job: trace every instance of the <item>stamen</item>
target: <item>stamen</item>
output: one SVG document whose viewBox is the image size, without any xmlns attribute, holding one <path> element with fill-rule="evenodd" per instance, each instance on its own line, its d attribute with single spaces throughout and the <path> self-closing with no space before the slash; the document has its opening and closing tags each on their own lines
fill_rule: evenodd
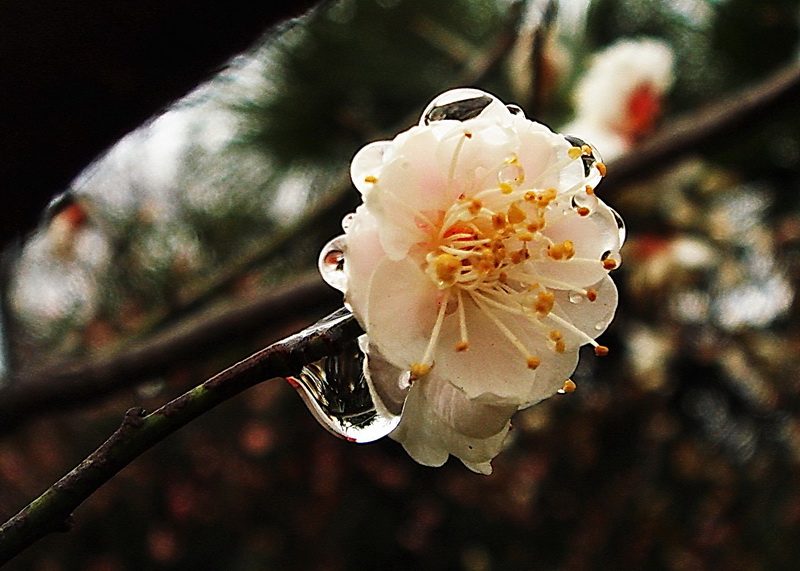
<svg viewBox="0 0 800 571">
<path fill-rule="evenodd" d="M 441 302 L 435 323 L 431 333 L 431 337 L 423 357 L 419 365 L 421 367 L 428 367 L 426 374 L 433 365 L 431 358 L 434 350 L 437 345 L 450 295 L 450 290 L 447 290 Z M 412 376 L 413 374 L 413 366 L 412 368 Z"/>
<path fill-rule="evenodd" d="M 509 206 L 507 214 L 507 218 L 509 223 L 514 224 L 519 224 L 523 222 L 527 217 L 526 213 L 522 210 L 516 202 L 514 202 Z"/>
<path fill-rule="evenodd" d="M 414 363 L 410 368 L 409 383 L 412 383 L 420 379 L 428 374 L 432 370 L 433 365 L 422 364 L 418 363 Z"/>
<path fill-rule="evenodd" d="M 606 165 L 602 162 L 598 162 L 594 165 L 598 170 L 599 172 L 602 177 L 605 177 L 607 173 L 607 169 Z"/>
<path fill-rule="evenodd" d="M 364 178 L 364 182 L 372 184 L 374 184 L 378 182 L 378 180 L 375 176 L 369 175 Z"/>
<path fill-rule="evenodd" d="M 556 391 L 560 394 L 571 393 L 575 391 L 577 387 L 575 383 L 571 379 L 567 379 L 564 383 L 563 388 Z"/>
<path fill-rule="evenodd" d="M 448 184 L 447 188 L 450 190 L 455 177 L 455 171 L 459 156 L 462 148 L 466 140 L 473 136 L 469 133 L 464 133 L 464 137 L 459 139 L 457 143 L 449 166 L 448 177 Z"/>
<path fill-rule="evenodd" d="M 459 322 L 461 340 L 456 347 L 456 351 L 465 351 L 469 346 L 466 321 L 464 302 L 462 292 L 459 288 L 457 292 L 457 299 Z"/>
<path fill-rule="evenodd" d="M 487 316 L 506 337 L 518 351 L 522 354 L 526 361 L 526 364 L 530 365 L 532 357 L 519 339 L 514 334 L 494 313 L 488 306 L 484 304 L 484 300 L 480 300 L 477 294 L 470 292 L 470 296 L 475 303 Z"/>
<path fill-rule="evenodd" d="M 602 260 L 603 266 L 604 269 L 609 270 L 609 271 L 614 269 L 617 267 L 617 263 L 614 259 L 610 258 L 605 258 L 607 259 Z"/>
<path fill-rule="evenodd" d="M 609 348 L 605 346 L 601 345 L 596 345 L 594 348 L 595 355 L 600 357 L 609 355 Z"/>
</svg>

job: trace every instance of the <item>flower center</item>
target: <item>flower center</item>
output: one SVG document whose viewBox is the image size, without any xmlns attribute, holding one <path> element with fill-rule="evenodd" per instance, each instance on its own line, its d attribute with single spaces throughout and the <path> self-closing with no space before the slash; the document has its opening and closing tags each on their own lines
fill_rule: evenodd
<svg viewBox="0 0 800 571">
<path fill-rule="evenodd" d="M 558 195 L 555 188 L 523 190 L 524 172 L 516 157 L 512 157 L 497 169 L 499 182 L 495 187 L 479 191 L 472 196 L 463 196 L 444 213 L 438 233 L 431 242 L 425 258 L 425 272 L 442 292 L 437 318 L 425 356 L 412 370 L 412 378 L 426 374 L 433 365 L 432 358 L 445 317 L 457 312 L 461 337 L 454 347 L 457 352 L 469 349 L 465 304 L 470 302 L 496 326 L 523 357 L 529 369 L 534 370 L 541 364 L 541 358 L 533 355 L 526 345 L 507 323 L 510 315 L 518 322 L 520 316 L 538 330 L 552 351 L 560 354 L 567 350 L 562 330 L 577 332 L 584 341 L 596 345 L 593 339 L 562 318 L 552 313 L 555 303 L 555 295 L 551 288 L 573 289 L 593 302 L 597 296 L 596 292 L 545 279 L 536 273 L 531 262 L 549 260 L 565 263 L 575 257 L 575 245 L 571 240 L 555 242 L 542 233 L 547 225 L 545 214 Z M 591 210 L 584 205 L 574 204 L 563 216 L 587 216 Z M 593 198 L 593 190 L 587 186 L 579 191 Z M 570 154 L 570 160 L 580 159 L 581 154 Z"/>
</svg>

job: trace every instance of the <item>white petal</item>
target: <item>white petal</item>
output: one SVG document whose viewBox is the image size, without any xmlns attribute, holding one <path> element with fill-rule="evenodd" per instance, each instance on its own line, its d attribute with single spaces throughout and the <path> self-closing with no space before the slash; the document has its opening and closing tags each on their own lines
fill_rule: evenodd
<svg viewBox="0 0 800 571">
<path fill-rule="evenodd" d="M 448 387 L 447 382 L 433 375 L 414 384 L 409 393 L 401 423 L 389 436 L 401 443 L 407 451 L 416 461 L 429 466 L 441 466 L 451 454 L 459 458 L 468 467 L 474 471 L 485 474 L 491 473 L 490 461 L 502 450 L 508 433 L 510 413 L 506 417 L 506 410 L 497 414 L 495 407 L 482 407 L 473 403 L 469 403 L 460 391 Z M 491 424 L 495 426 L 500 425 L 498 432 L 483 437 L 471 437 L 452 427 L 439 413 L 443 404 L 447 408 L 456 409 L 470 407 L 482 417 L 489 419 Z"/>
</svg>

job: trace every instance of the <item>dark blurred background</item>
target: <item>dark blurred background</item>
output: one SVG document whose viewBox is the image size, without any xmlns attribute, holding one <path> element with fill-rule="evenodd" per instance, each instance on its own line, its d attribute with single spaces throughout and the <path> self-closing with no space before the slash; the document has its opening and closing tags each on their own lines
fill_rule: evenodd
<svg viewBox="0 0 800 571">
<path fill-rule="evenodd" d="M 123 0 L 117 2 L 49 0 L 45 2 L 5 1 L 0 6 L 0 125 L 0 178 L 5 205 L 0 211 L 0 244 L 21 238 L 34 227 L 47 203 L 85 166 L 111 144 L 215 73 L 233 56 L 249 47 L 274 24 L 302 13 L 316 2 L 309 0 L 274 0 L 258 2 Z"/>
<path fill-rule="evenodd" d="M 677 120 L 702 130 L 709 105 L 737 112 L 745 89 L 757 100 L 773 74 L 798 70 L 798 0 L 596 0 L 592 2 L 469 0 L 343 0 L 327 3 L 294 27 L 268 33 L 269 27 L 308 8 L 312 2 L 9 2 L 0 4 L 0 180 L 6 204 L 0 211 L 0 238 L 8 247 L 3 275 L 3 356 L 0 368 L 0 518 L 13 515 L 100 444 L 131 406 L 156 407 L 253 351 L 312 322 L 342 302 L 315 274 L 315 257 L 357 198 L 346 177 L 349 158 L 364 143 L 406 129 L 433 95 L 464 83 L 487 89 L 556 129 L 568 126 L 597 145 L 609 164 L 609 177 L 597 190 L 629 224 L 622 267 L 613 274 L 621 292 L 618 316 L 601 341 L 613 350 L 602 361 L 585 354 L 573 378 L 579 389 L 517 414 L 510 448 L 496 459 L 492 476 L 478 476 L 453 459 L 437 470 L 419 466 L 391 439 L 358 446 L 337 439 L 318 426 L 287 382 L 269 381 L 204 416 L 138 459 L 76 511 L 73 531 L 45 538 L 7 566 L 25 571 L 451 569 L 474 571 L 534 569 L 792 570 L 800 559 L 800 198 L 800 116 L 796 81 L 783 98 L 721 132 L 689 140 L 669 135 Z M 574 98 L 592 67 L 608 61 L 611 47 L 648 38 L 666 46 L 668 54 L 610 67 L 584 109 Z M 78 182 L 33 236 L 45 205 L 113 142 L 166 109 L 172 111 L 143 128 Z M 656 142 L 670 151 L 633 168 L 629 159 Z M 614 104 L 622 109 L 623 124 L 597 124 Z M 255 45 L 248 57 L 218 78 L 229 58 Z M 175 108 L 169 105 L 206 80 L 211 81 Z M 144 346 L 151 358 L 145 364 L 129 357 Z"/>
</svg>

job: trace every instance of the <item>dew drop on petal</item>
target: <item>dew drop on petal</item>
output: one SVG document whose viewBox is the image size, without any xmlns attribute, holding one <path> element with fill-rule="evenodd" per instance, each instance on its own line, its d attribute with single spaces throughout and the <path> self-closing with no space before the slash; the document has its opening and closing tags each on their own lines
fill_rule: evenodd
<svg viewBox="0 0 800 571">
<path fill-rule="evenodd" d="M 568 295 L 569 301 L 574 304 L 579 304 L 585 299 L 585 295 L 580 292 L 576 291 L 571 291 Z"/>
<path fill-rule="evenodd" d="M 627 233 L 625 223 L 621 216 L 612 208 L 610 208 L 611 212 L 615 219 L 617 225 L 619 236 L 619 241 L 621 247 L 625 242 Z"/>
<path fill-rule="evenodd" d="M 604 263 L 608 263 L 609 266 L 614 266 L 608 269 L 615 269 L 619 267 L 622 263 L 622 257 L 620 253 L 616 251 L 606 251 L 601 257 L 601 259 Z"/>
<path fill-rule="evenodd" d="M 395 415 L 376 403 L 363 371 L 364 356 L 359 347 L 357 340 L 353 340 L 340 351 L 304 367 L 299 376 L 286 378 L 298 392 L 312 414 L 322 426 L 334 434 L 349 441 L 363 443 L 375 441 L 389 434 L 400 423 L 400 415 Z M 321 321 L 330 324 L 349 316 L 349 311 L 342 309 Z"/>
<path fill-rule="evenodd" d="M 341 223 L 343 231 L 347 231 L 349 228 L 355 215 L 355 213 L 351 212 L 344 216 Z"/>
<path fill-rule="evenodd" d="M 471 88 L 460 88 L 445 92 L 434 99 L 423 112 L 420 124 L 427 125 L 433 122 L 447 120 L 467 121 L 478 116 L 497 99 L 483 91 Z"/>
<path fill-rule="evenodd" d="M 347 285 L 347 278 L 344 270 L 346 241 L 344 236 L 340 236 L 330 241 L 323 249 L 318 260 L 318 264 L 319 270 L 323 278 L 328 284 L 342 292 L 346 291 Z"/>
<path fill-rule="evenodd" d="M 499 170 L 497 175 L 499 184 L 509 184 L 513 186 L 518 186 L 524 179 L 524 170 L 519 164 L 504 164 Z"/>
<path fill-rule="evenodd" d="M 573 209 L 588 208 L 591 212 L 597 207 L 599 200 L 595 194 L 589 194 L 583 191 L 579 191 L 571 198 L 571 205 Z"/>
</svg>

